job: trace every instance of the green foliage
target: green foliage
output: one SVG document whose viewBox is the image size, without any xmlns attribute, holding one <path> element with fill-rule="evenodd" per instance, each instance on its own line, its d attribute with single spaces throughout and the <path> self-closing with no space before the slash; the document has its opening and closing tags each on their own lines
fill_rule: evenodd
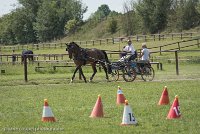
<svg viewBox="0 0 200 134">
<path fill-rule="evenodd" d="M 110 32 L 113 34 L 114 33 L 117 31 L 117 20 L 116 19 L 112 17 L 112 18 L 109 19 L 108 30 Z"/>
<path fill-rule="evenodd" d="M 31 43 L 39 41 L 42 42 L 50 41 L 51 40 L 60 38 L 64 36 L 65 30 L 65 25 L 69 19 L 74 19 L 78 22 L 82 22 L 83 15 L 86 11 L 88 7 L 83 7 L 81 1 L 73 0 L 50 0 L 52 1 L 46 0 L 37 0 L 33 1 L 27 0 L 19 0 L 19 2 L 22 6 L 6 16 L 1 18 L 0 24 L 0 28 L 4 30 L 0 32 L 0 43 Z"/>
<path fill-rule="evenodd" d="M 75 32 L 76 24 L 77 26 L 77 22 L 74 18 L 73 20 L 69 20 L 65 26 L 65 30 L 66 29 L 68 33 L 74 33 Z"/>
<path fill-rule="evenodd" d="M 200 25 L 200 13 L 197 11 L 196 6 L 197 5 L 195 1 L 193 0 L 188 0 L 187 4 L 185 6 L 183 13 L 182 21 L 182 25 L 183 29 L 186 29 L 187 30 L 191 28 L 196 27 L 199 23 Z"/>
<path fill-rule="evenodd" d="M 101 21 L 109 15 L 111 11 L 109 8 L 109 6 L 105 4 L 101 5 L 99 8 L 98 6 L 98 10 L 92 15 L 90 19 L 95 20 L 98 22 L 100 22 Z"/>
<path fill-rule="evenodd" d="M 166 27 L 167 23 L 167 14 L 170 7 L 170 0 L 142 0 L 140 1 L 139 2 L 137 8 L 136 8 L 139 14 L 142 18 L 143 19 L 144 29 L 148 31 L 145 32 L 156 33 L 162 31 Z"/>
<path fill-rule="evenodd" d="M 83 7 L 82 1 L 78 0 L 30 0 L 19 0 L 20 7 L 8 14 L 0 18 L 0 44 L 18 44 L 16 43 L 25 44 L 30 43 L 45 42 L 60 39 L 64 37 L 66 32 L 69 35 L 75 37 L 67 37 L 65 38 L 82 39 L 90 39 L 119 36 L 123 35 L 126 36 L 140 34 L 167 32 L 173 32 L 186 30 L 200 26 L 200 4 L 199 0 L 179 0 L 175 1 L 171 0 L 140 0 L 136 1 L 132 0 L 124 4 L 124 14 L 118 13 L 109 9 L 108 5 L 104 4 L 100 6 L 94 14 L 87 20 L 83 23 L 83 15 L 87 10 L 87 6 Z"/>
</svg>

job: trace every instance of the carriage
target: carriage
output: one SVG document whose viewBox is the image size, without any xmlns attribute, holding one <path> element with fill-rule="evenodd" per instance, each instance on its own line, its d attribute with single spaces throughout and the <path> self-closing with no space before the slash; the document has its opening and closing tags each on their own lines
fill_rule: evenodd
<svg viewBox="0 0 200 134">
<path fill-rule="evenodd" d="M 134 81 L 137 75 L 141 75 L 142 79 L 145 81 L 152 81 L 154 77 L 154 70 L 149 63 L 142 63 L 131 61 L 127 60 L 129 59 L 124 59 L 123 61 L 115 62 L 110 63 L 110 62 L 106 53 L 104 50 L 94 49 L 96 48 L 90 49 L 88 49 L 82 48 L 74 42 L 70 42 L 70 43 L 65 45 L 67 45 L 66 51 L 68 51 L 69 57 L 71 59 L 73 59 L 75 64 L 76 64 L 76 68 L 71 79 L 71 83 L 74 80 L 76 72 L 79 70 L 80 76 L 81 74 L 85 82 L 87 82 L 82 70 L 82 66 L 86 65 L 87 64 L 91 64 L 93 71 L 93 73 L 89 81 L 92 81 L 97 71 L 96 66 L 97 63 L 101 64 L 101 65 L 103 68 L 106 75 L 106 78 L 108 81 L 112 79 L 112 80 L 116 81 L 118 80 L 120 75 L 122 75 L 124 80 L 128 82 Z M 108 75 L 109 73 L 110 77 L 109 79 Z M 122 74 L 120 73 L 121 71 L 122 73 Z"/>
<path fill-rule="evenodd" d="M 153 68 L 149 62 L 134 61 L 130 61 L 124 60 L 125 61 L 112 62 L 111 65 L 112 73 L 110 75 L 109 79 L 114 80 L 112 81 L 116 81 L 118 80 L 120 75 L 122 75 L 123 79 L 127 82 L 131 82 L 135 80 L 137 75 L 141 75 L 141 78 L 145 81 L 152 81 L 154 79 L 155 73 Z"/>
</svg>

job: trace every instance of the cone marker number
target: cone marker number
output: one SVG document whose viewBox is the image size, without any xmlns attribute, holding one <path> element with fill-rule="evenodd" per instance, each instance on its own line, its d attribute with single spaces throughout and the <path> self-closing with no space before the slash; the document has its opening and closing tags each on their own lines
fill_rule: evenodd
<svg viewBox="0 0 200 134">
<path fill-rule="evenodd" d="M 180 110 L 180 106 L 176 106 L 178 107 L 173 107 L 173 109 L 178 117 L 179 116 L 181 115 Z"/>
<path fill-rule="evenodd" d="M 135 116 L 134 118 L 133 113 L 129 113 L 130 121 L 135 121 Z"/>
</svg>

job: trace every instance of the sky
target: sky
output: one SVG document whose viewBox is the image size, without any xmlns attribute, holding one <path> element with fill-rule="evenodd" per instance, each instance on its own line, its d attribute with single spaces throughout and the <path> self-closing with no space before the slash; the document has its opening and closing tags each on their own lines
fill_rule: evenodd
<svg viewBox="0 0 200 134">
<path fill-rule="evenodd" d="M 88 9 L 87 11 L 84 15 L 84 19 L 87 19 L 90 15 L 96 11 L 97 11 L 98 7 L 102 5 L 103 4 L 107 4 L 112 12 L 113 10 L 118 12 L 122 12 L 123 14 L 123 3 L 131 0 L 82 0 L 82 3 L 86 5 L 87 7 L 88 5 Z M 17 7 L 18 6 L 16 6 L 18 2 L 16 1 L 18 0 L 0 0 L 0 16 L 1 16 L 10 12 Z"/>
</svg>

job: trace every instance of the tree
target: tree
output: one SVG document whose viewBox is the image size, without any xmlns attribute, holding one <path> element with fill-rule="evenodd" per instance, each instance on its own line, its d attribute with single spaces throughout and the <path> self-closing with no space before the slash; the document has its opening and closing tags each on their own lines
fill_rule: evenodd
<svg viewBox="0 0 200 134">
<path fill-rule="evenodd" d="M 197 4 L 198 3 L 194 0 L 188 0 L 183 12 L 182 22 L 182 26 L 184 30 L 185 29 L 187 30 L 194 27 L 198 26 L 200 23 L 200 12 L 199 14 L 196 8 Z"/>
<path fill-rule="evenodd" d="M 58 31 L 57 27 L 55 26 L 59 25 L 59 20 L 58 15 L 56 9 L 56 4 L 57 3 L 53 2 L 44 1 L 39 9 L 37 14 L 36 21 L 34 29 L 35 29 L 38 37 L 38 40 L 43 42 L 51 40 L 57 35 Z"/>
<path fill-rule="evenodd" d="M 74 20 L 69 20 L 65 26 L 65 28 L 68 34 L 69 33 L 74 33 L 75 32 L 75 28 L 77 24 L 77 23 L 76 19 L 72 19 Z"/>
<path fill-rule="evenodd" d="M 148 32 L 153 33 L 160 32 L 160 31 L 164 30 L 167 24 L 167 16 L 168 10 L 169 10 L 171 5 L 171 1 L 169 0 L 139 0 L 138 7 L 137 5 L 137 10 L 139 14 L 142 18 L 144 27 L 147 31 Z"/>
<path fill-rule="evenodd" d="M 11 13 L 12 14 L 5 15 L 1 18 L 0 25 L 0 30 L 1 28 L 0 33 L 0 37 L 1 43 L 6 44 L 12 44 L 16 43 L 15 35 L 12 29 L 12 24 L 14 15 Z"/>
<path fill-rule="evenodd" d="M 124 3 L 123 7 L 124 9 L 124 14 L 121 18 L 122 27 L 127 36 L 129 35 L 133 35 L 137 33 L 138 29 L 140 28 L 140 24 L 141 22 L 137 12 L 136 11 L 135 5 L 138 5 L 133 1 L 129 2 L 131 3 Z"/>
<path fill-rule="evenodd" d="M 112 16 L 109 20 L 108 27 L 108 31 L 112 33 L 112 34 L 116 32 L 117 30 L 117 20 L 113 17 Z"/>
<path fill-rule="evenodd" d="M 105 4 L 101 5 L 99 8 L 98 6 L 98 10 L 91 16 L 93 20 L 94 19 L 98 21 L 102 21 L 101 20 L 109 15 L 111 11 L 109 8 L 109 6 Z"/>
<path fill-rule="evenodd" d="M 98 8 L 97 12 L 101 12 L 103 18 L 104 17 L 105 17 L 109 15 L 111 11 L 109 8 L 109 6 L 105 4 L 104 4 L 99 7 Z"/>
<path fill-rule="evenodd" d="M 67 0 L 69 1 L 63 0 L 52 0 L 50 3 L 49 0 L 43 0 L 43 1 L 39 9 L 37 14 L 35 26 L 34 28 L 36 31 L 38 38 L 39 41 L 48 41 L 53 39 L 57 39 L 63 36 L 65 32 L 65 26 L 68 21 L 71 20 L 75 19 L 77 23 L 82 21 L 84 11 L 85 13 L 87 9 L 87 8 L 82 6 L 82 4 L 80 1 L 74 0 Z"/>
</svg>

